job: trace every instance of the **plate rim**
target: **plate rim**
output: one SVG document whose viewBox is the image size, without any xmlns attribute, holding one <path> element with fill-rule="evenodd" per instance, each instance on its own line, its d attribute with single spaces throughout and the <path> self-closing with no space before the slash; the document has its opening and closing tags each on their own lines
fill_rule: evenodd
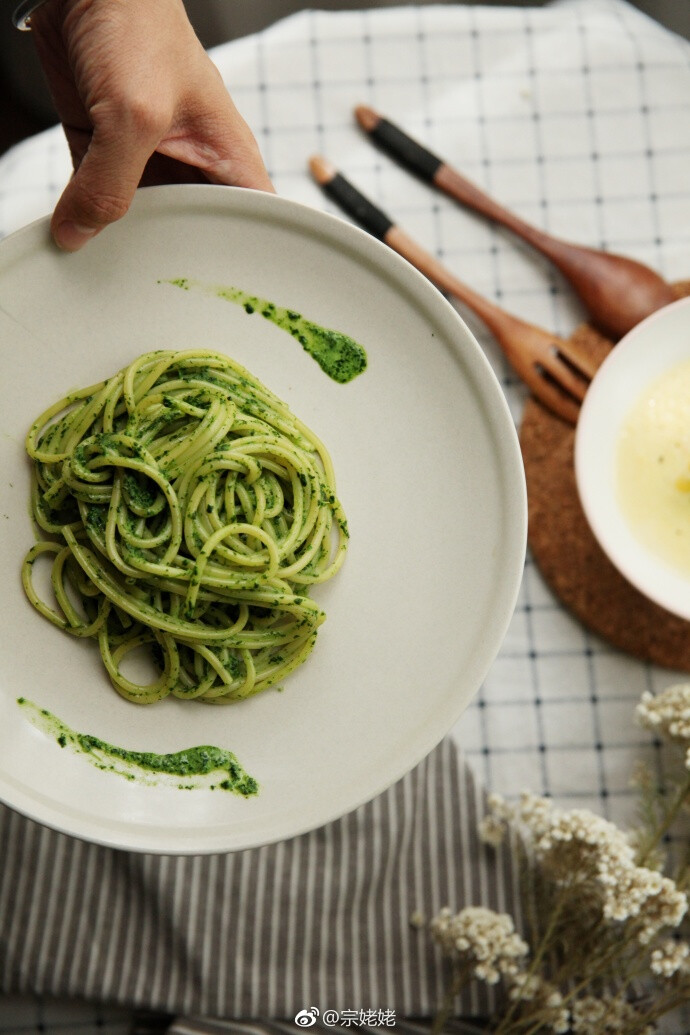
<svg viewBox="0 0 690 1035">
<path fill-rule="evenodd" d="M 503 498 L 511 507 L 511 543 L 504 546 L 503 560 L 511 563 L 493 589 L 492 632 L 483 645 L 480 679 L 475 679 L 473 696 L 496 658 L 512 617 L 523 577 L 527 538 L 527 491 L 518 434 L 504 392 L 481 346 L 458 311 L 430 281 L 390 248 L 344 218 L 297 201 L 261 191 L 217 185 L 190 184 L 145 187 L 138 190 L 128 216 L 134 220 L 140 210 L 150 208 L 164 215 L 175 205 L 189 206 L 193 198 L 204 208 L 208 197 L 212 206 L 235 214 L 239 211 L 272 212 L 283 213 L 295 223 L 317 233 L 321 227 L 329 229 L 329 239 L 345 240 L 358 258 L 382 268 L 400 289 L 406 280 L 430 307 L 443 314 L 443 323 L 462 332 L 464 346 L 473 349 L 472 374 L 481 390 L 481 401 L 492 420 L 491 432 L 498 456 Z M 92 819 L 71 824 L 62 815 L 54 816 L 55 805 L 42 808 L 31 795 L 25 795 L 26 801 L 6 800 L 4 773 L 0 773 L 0 797 L 10 808 L 54 830 L 85 841 L 109 847 L 152 854 L 208 854 L 249 849 L 299 836 L 345 816 L 386 791 L 420 763 L 451 730 L 469 703 L 463 698 L 454 715 L 433 727 L 436 732 L 418 745 L 414 756 L 380 778 L 375 787 L 360 795 L 344 812 L 338 805 L 326 816 L 291 826 L 290 832 L 280 829 L 274 834 L 243 838 L 241 844 L 232 844 L 226 828 L 215 828 L 202 847 L 169 839 L 170 829 L 165 828 L 166 844 L 144 843 L 143 828 L 140 837 L 111 832 L 112 822 L 95 824 Z M 20 228 L 0 241 L 0 272 L 12 263 L 12 249 L 22 250 L 34 238 L 37 246 L 50 243 L 50 216 L 42 217 Z M 457 333 L 451 336 L 455 352 Z M 62 807 L 69 815 L 70 807 L 62 802 Z"/>
</svg>

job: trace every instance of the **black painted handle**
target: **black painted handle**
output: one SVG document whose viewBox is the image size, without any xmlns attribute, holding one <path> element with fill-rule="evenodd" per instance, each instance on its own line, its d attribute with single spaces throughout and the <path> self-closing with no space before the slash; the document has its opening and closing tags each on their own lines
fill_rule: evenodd
<svg viewBox="0 0 690 1035">
<path fill-rule="evenodd" d="M 380 240 L 384 240 L 386 235 L 393 225 L 392 220 L 363 195 L 346 179 L 338 172 L 332 179 L 322 185 L 325 193 L 333 199 L 343 210 L 351 216 L 366 230 Z"/>
<path fill-rule="evenodd" d="M 377 125 L 369 134 L 378 145 L 408 169 L 425 180 L 432 181 L 443 161 L 385 118 L 381 118 Z"/>
</svg>

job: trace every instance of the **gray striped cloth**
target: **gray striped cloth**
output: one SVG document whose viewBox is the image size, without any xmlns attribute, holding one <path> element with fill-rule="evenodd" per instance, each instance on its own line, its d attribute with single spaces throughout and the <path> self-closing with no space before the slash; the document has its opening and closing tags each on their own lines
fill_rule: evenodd
<svg viewBox="0 0 690 1035">
<path fill-rule="evenodd" d="M 167 1035 L 246 1035 L 296 1035 L 299 1029 L 295 1021 L 254 1023 L 250 1021 L 216 1021 L 207 1019 L 179 1020 L 167 1029 Z M 352 1035 L 383 1035 L 387 1032 L 393 1035 L 429 1035 L 432 1024 L 431 1020 L 402 1020 L 396 1017 L 394 1027 L 384 1026 L 372 1027 L 358 1024 L 350 1026 L 346 1019 L 345 1027 L 350 1029 Z M 443 1028 L 443 1035 L 485 1035 L 486 1028 L 470 1021 L 459 1019 L 447 1020 Z M 336 1019 L 326 1025 L 317 1021 L 305 1030 L 313 1035 L 343 1035 L 343 1025 Z"/>
<path fill-rule="evenodd" d="M 432 1016 L 442 999 L 447 975 L 426 930 L 411 923 L 413 913 L 429 918 L 446 904 L 455 910 L 472 903 L 512 913 L 519 922 L 516 868 L 509 849 L 487 849 L 477 838 L 477 823 L 484 810 L 483 795 L 449 737 L 419 765 L 385 793 L 340 820 L 289 841 L 227 855 L 183 857 L 129 853 L 79 841 L 35 823 L 4 807 L 0 812 L 0 991 L 84 999 L 160 1011 L 180 1018 L 171 1029 L 177 1035 L 224 1030 L 220 1019 L 283 1020 L 295 1031 L 294 1017 L 302 1010 L 335 1011 L 348 1017 L 356 1011 L 385 1011 L 400 1019 Z M 485 989 L 476 986 L 459 1005 L 463 1015 L 482 1016 L 492 1006 Z M 281 1030 L 250 1024 L 248 1032 Z"/>
</svg>

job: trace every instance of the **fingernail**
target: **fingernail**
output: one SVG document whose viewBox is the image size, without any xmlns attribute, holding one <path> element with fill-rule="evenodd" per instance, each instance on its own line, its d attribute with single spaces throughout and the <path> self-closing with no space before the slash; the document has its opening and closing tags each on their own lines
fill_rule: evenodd
<svg viewBox="0 0 690 1035">
<path fill-rule="evenodd" d="M 62 221 L 55 229 L 54 234 L 56 242 L 61 249 L 72 252 L 78 250 L 90 239 L 97 233 L 95 228 L 89 227 L 70 221 Z"/>
</svg>

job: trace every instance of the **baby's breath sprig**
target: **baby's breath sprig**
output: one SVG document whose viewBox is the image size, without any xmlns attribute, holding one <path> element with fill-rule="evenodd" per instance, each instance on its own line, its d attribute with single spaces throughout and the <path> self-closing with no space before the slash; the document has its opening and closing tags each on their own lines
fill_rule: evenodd
<svg viewBox="0 0 690 1035">
<path fill-rule="evenodd" d="M 549 1032 L 587 1035 L 652 1035 L 660 1018 L 690 1002 L 690 943 L 682 937 L 690 887 L 690 848 L 669 857 L 665 842 L 690 804 L 690 685 L 682 684 L 655 697 L 645 693 L 636 709 L 636 720 L 681 750 L 680 777 L 671 772 L 660 789 L 648 768 L 638 771 L 636 785 L 640 794 L 640 825 L 628 833 L 587 809 L 561 810 L 550 799 L 526 793 L 514 804 L 495 794 L 488 795 L 487 812 L 478 826 L 484 843 L 497 848 L 509 835 L 520 866 L 525 932 L 517 932 L 512 917 L 480 907 L 466 907 L 456 914 L 446 907 L 430 922 L 430 933 L 452 965 L 453 979 L 433 1030 L 440 1033 L 460 992 L 472 980 L 498 986 L 503 993 L 501 1008 L 487 1029 L 495 1035 L 536 1035 Z"/>
</svg>

